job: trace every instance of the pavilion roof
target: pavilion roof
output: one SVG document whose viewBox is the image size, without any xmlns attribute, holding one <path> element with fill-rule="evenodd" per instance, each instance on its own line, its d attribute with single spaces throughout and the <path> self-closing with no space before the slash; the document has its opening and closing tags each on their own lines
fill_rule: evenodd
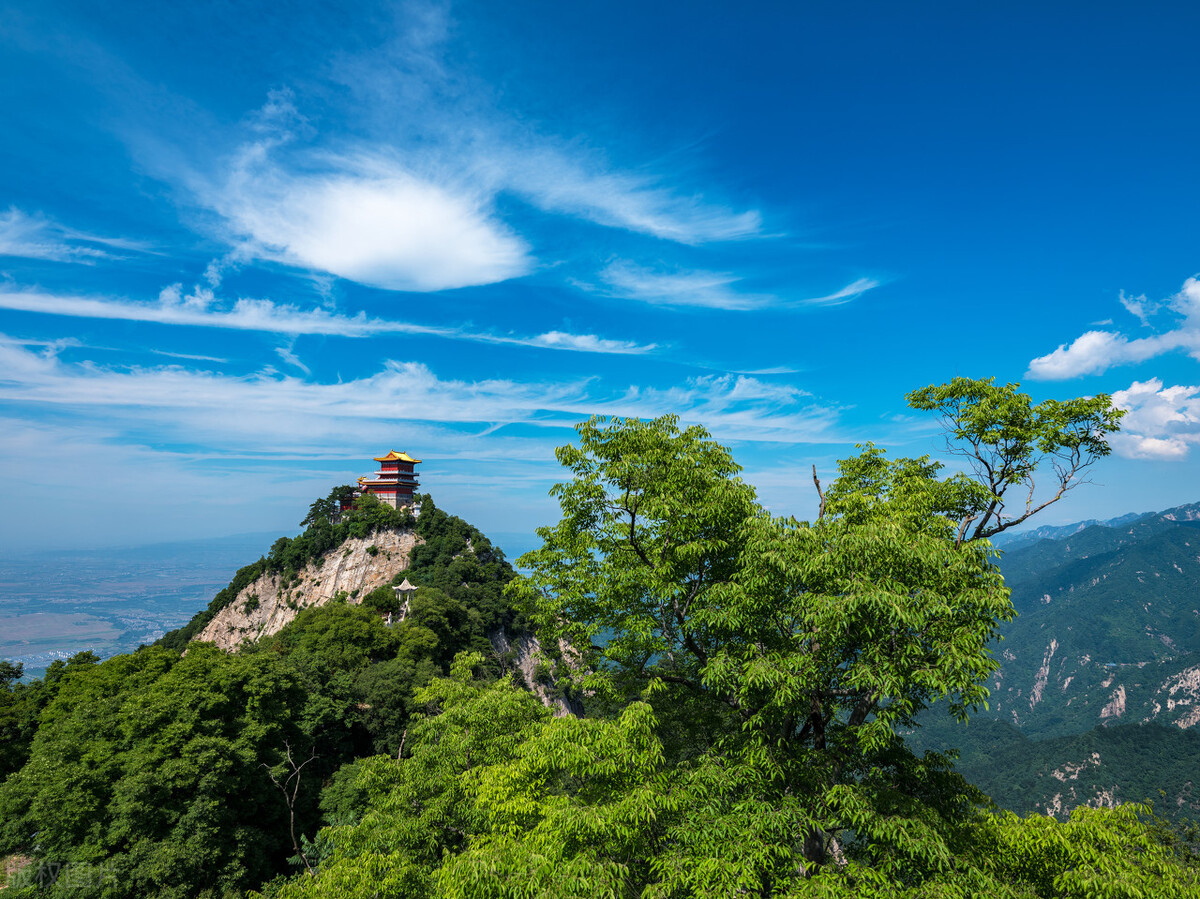
<svg viewBox="0 0 1200 899">
<path fill-rule="evenodd" d="M 414 463 L 419 463 L 421 460 L 413 458 L 405 452 L 398 452 L 393 449 L 389 451 L 386 455 L 379 457 L 373 457 L 375 461 L 381 462 L 396 461 L 400 461 Z"/>
</svg>

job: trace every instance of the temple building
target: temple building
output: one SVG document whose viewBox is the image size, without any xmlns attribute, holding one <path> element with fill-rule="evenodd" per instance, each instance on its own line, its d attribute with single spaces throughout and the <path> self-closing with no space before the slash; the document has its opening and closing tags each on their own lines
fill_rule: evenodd
<svg viewBox="0 0 1200 899">
<path fill-rule="evenodd" d="M 370 493 L 380 501 L 396 508 L 413 505 L 414 493 L 419 484 L 413 467 L 421 461 L 412 457 L 406 453 L 392 450 L 383 456 L 372 458 L 380 464 L 380 470 L 372 476 L 363 476 L 357 479 L 358 488 L 361 493 Z"/>
</svg>

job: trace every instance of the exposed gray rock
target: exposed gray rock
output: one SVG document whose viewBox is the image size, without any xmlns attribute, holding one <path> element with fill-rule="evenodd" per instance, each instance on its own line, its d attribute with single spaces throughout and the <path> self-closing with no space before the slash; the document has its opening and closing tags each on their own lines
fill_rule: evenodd
<svg viewBox="0 0 1200 899">
<path fill-rule="evenodd" d="M 325 605 L 343 592 L 348 602 L 360 602 L 364 596 L 377 587 L 390 582 L 395 574 L 408 567 L 412 549 L 422 541 L 412 530 L 380 531 L 367 538 L 349 538 L 339 547 L 309 565 L 285 587 L 279 573 L 262 575 L 241 591 L 232 603 L 218 613 L 194 639 L 211 642 L 227 651 L 234 651 L 244 644 L 278 632 L 304 608 Z"/>
<path fill-rule="evenodd" d="M 526 685 L 558 717 L 569 715 L 579 716 L 584 713 L 581 701 L 556 695 L 552 692 L 555 685 L 553 676 L 541 673 L 553 668 L 555 660 L 546 653 L 537 637 L 532 634 L 523 634 L 513 637 L 501 628 L 488 636 L 496 653 L 503 656 L 513 653 L 511 665 L 520 671 Z M 562 658 L 569 660 L 576 655 L 574 648 L 560 640 L 559 652 Z"/>
</svg>

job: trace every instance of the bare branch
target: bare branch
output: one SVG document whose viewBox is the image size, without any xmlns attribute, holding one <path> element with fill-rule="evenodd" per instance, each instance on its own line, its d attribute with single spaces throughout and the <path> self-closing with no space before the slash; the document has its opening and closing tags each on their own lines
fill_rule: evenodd
<svg viewBox="0 0 1200 899">
<path fill-rule="evenodd" d="M 283 795 L 289 811 L 289 828 L 294 850 L 304 865 L 310 877 L 314 874 L 313 867 L 298 841 L 295 828 L 295 808 L 301 781 L 300 775 L 303 768 L 318 757 L 315 751 L 315 743 L 309 758 L 299 765 L 295 764 L 290 743 L 285 739 L 285 757 L 290 772 L 282 783 L 265 763 L 261 763 L 272 782 Z"/>
</svg>

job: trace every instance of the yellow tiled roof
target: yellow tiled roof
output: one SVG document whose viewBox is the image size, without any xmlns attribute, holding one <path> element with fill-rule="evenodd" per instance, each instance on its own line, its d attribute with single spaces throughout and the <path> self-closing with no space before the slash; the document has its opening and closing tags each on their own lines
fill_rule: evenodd
<svg viewBox="0 0 1200 899">
<path fill-rule="evenodd" d="M 414 458 L 403 452 L 398 452 L 394 450 L 390 450 L 387 454 L 381 457 L 373 457 L 375 461 L 381 462 L 396 461 L 400 461 L 414 463 L 418 463 L 422 461 Z"/>
</svg>

